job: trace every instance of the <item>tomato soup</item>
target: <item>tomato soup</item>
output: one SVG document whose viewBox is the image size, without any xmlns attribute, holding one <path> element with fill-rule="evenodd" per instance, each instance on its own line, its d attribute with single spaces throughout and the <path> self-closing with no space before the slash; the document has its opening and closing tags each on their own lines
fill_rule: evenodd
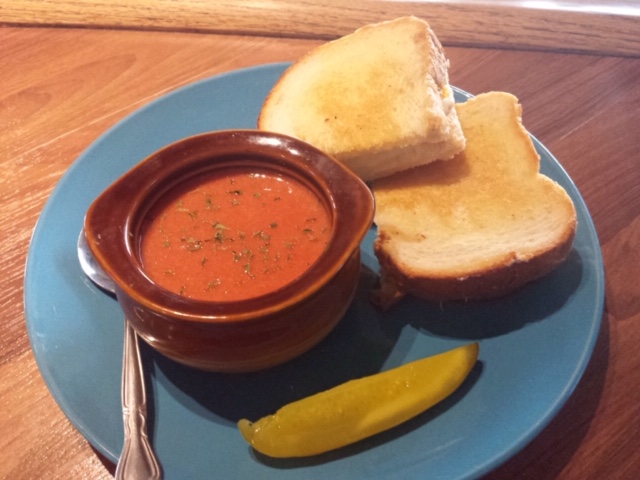
<svg viewBox="0 0 640 480">
<path fill-rule="evenodd" d="M 259 296 L 276 290 L 299 278 L 316 261 L 327 247 L 330 238 L 331 218 L 324 204 L 310 189 L 297 179 L 274 171 L 243 168 L 223 169 L 183 183 L 152 208 L 142 228 L 141 255 L 144 270 L 152 281 L 171 291 L 189 298 L 211 301 L 235 301 Z"/>
</svg>

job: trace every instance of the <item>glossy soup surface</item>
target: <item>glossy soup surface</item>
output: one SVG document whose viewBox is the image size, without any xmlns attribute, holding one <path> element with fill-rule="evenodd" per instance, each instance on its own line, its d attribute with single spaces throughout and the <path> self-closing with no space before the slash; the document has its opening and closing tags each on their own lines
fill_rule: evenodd
<svg viewBox="0 0 640 480">
<path fill-rule="evenodd" d="M 252 298 L 274 291 L 301 276 L 319 257 L 327 247 L 330 235 L 330 216 L 321 200 L 306 186 L 296 179 L 274 171 L 243 168 L 222 170 L 183 183 L 155 205 L 149 214 L 142 231 L 141 252 L 143 267 L 149 278 L 166 289 L 189 298 L 212 301 L 231 301 Z"/>
</svg>

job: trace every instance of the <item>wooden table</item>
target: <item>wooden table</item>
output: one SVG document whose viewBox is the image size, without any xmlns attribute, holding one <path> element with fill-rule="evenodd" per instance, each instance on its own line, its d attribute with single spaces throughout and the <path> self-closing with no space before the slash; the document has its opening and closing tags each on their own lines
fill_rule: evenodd
<svg viewBox="0 0 640 480">
<path fill-rule="evenodd" d="M 94 450 L 63 415 L 47 389 L 36 366 L 25 327 L 23 300 L 23 273 L 31 233 L 50 192 L 70 165 L 99 135 L 130 112 L 169 91 L 214 74 L 247 66 L 296 59 L 322 40 L 262 34 L 204 33 L 98 28 L 52 28 L 47 25 L 24 27 L 19 20 L 2 17 L 7 5 L 0 8 L 0 90 L 0 254 L 1 262 L 0 333 L 0 479 L 111 478 L 115 467 Z M 640 49 L 632 44 L 612 54 L 610 46 L 603 47 L 604 54 L 567 53 L 565 48 L 539 45 L 532 50 L 452 46 L 450 41 L 445 51 L 451 60 L 451 83 L 474 94 L 497 89 L 515 93 L 523 104 L 525 126 L 554 153 L 578 186 L 590 210 L 600 238 L 606 269 L 606 305 L 600 335 L 584 377 L 564 408 L 534 441 L 487 478 L 570 479 L 631 479 L 640 472 L 640 456 L 637 452 L 640 417 L 640 286 L 637 272 L 640 265 L 640 137 L 638 130 L 640 90 Z"/>
</svg>

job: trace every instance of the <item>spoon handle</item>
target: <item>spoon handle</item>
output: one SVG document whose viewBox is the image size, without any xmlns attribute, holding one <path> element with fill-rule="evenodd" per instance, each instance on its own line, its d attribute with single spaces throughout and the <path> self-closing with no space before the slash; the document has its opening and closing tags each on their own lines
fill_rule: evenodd
<svg viewBox="0 0 640 480">
<path fill-rule="evenodd" d="M 114 475 L 117 480 L 131 480 L 138 479 L 153 480 L 162 478 L 162 471 L 148 439 L 146 428 L 146 397 L 143 372 L 137 335 L 129 321 L 125 318 L 125 331 L 122 378 L 122 398 L 124 429 L 124 446 Z"/>
</svg>

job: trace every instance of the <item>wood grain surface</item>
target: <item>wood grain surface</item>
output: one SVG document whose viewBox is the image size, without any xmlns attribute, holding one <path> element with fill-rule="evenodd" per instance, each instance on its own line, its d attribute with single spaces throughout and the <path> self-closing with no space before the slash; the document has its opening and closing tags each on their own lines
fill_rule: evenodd
<svg viewBox="0 0 640 480">
<path fill-rule="evenodd" d="M 0 3 L 0 24 L 15 25 L 42 25 L 162 30 L 219 33 L 238 32 L 247 34 L 307 38 L 334 38 L 345 34 L 362 25 L 406 15 L 417 15 L 429 21 L 445 45 L 474 46 L 600 53 L 640 57 L 640 38 L 638 31 L 640 20 L 640 4 L 635 0 L 619 0 L 612 2 L 593 0 L 575 0 L 536 2 L 509 0 L 410 1 L 364 0 L 349 2 L 342 0 L 273 0 L 269 1 L 147 0 L 14 0 Z"/>
<path fill-rule="evenodd" d="M 95 452 L 59 409 L 45 385 L 34 360 L 26 330 L 23 303 L 23 275 L 30 236 L 50 192 L 78 155 L 108 128 L 134 110 L 169 91 L 214 74 L 251 65 L 296 59 L 320 41 L 275 37 L 134 31 L 128 30 L 0 27 L 0 227 L 0 312 L 0 479 L 111 479 L 114 466 Z M 637 117 L 640 106 L 640 59 L 564 53 L 449 47 L 453 84 L 474 93 L 500 89 L 517 95 L 523 104 L 525 126 L 553 152 L 580 189 L 595 223 L 602 246 L 606 271 L 606 306 L 600 336 L 582 381 L 559 414 L 526 448 L 486 478 L 493 479 L 632 479 L 640 470 L 637 442 L 640 425 L 640 290 L 637 273 L 640 262 L 640 140 Z"/>
</svg>

